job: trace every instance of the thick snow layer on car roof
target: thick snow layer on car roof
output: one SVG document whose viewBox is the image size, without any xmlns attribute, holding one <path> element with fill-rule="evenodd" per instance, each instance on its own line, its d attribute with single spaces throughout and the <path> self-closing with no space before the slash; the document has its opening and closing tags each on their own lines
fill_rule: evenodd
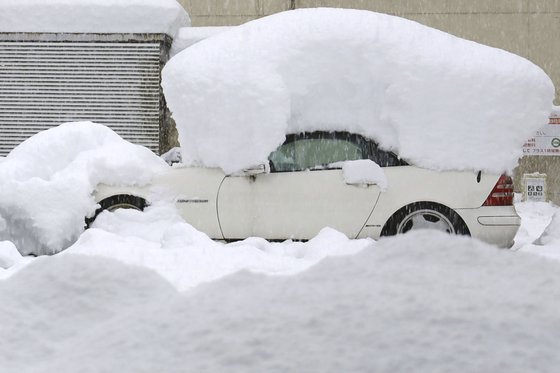
<svg viewBox="0 0 560 373">
<path fill-rule="evenodd" d="M 201 41 L 225 31 L 231 29 L 231 26 L 217 26 L 213 27 L 184 27 L 178 30 L 178 31 L 174 38 L 170 54 L 172 56 L 189 47 Z"/>
<path fill-rule="evenodd" d="M 75 33 L 165 33 L 173 37 L 180 27 L 189 26 L 190 22 L 189 16 L 180 4 L 174 0 L 2 0 L 0 4 L 0 32 L 37 32 L 54 33 L 58 32 Z"/>
<path fill-rule="evenodd" d="M 402 157 L 417 165 L 435 169 L 481 169 L 498 172 L 512 169 L 521 155 L 523 142 L 547 121 L 553 105 L 554 87 L 549 77 L 536 65 L 511 53 L 465 40 L 405 19 L 366 11 L 335 9 L 304 9 L 282 13 L 256 20 L 224 32 L 191 46 L 171 59 L 163 71 L 163 89 L 178 127 L 184 162 L 218 167 L 231 172 L 265 161 L 270 152 L 282 143 L 286 134 L 320 129 L 356 132 L 376 140 L 386 149 L 394 150 Z"/>
<path fill-rule="evenodd" d="M 91 194 L 99 183 L 114 185 L 131 185 L 148 183 L 153 175 L 168 168 L 167 164 L 148 149 L 128 142 L 103 125 L 89 122 L 67 123 L 35 135 L 16 147 L 0 165 L 0 241 L 7 240 L 12 241 L 22 253 L 47 254 L 56 252 L 64 249 L 74 242 L 83 230 L 86 216 L 91 216 L 97 206 Z"/>
</svg>

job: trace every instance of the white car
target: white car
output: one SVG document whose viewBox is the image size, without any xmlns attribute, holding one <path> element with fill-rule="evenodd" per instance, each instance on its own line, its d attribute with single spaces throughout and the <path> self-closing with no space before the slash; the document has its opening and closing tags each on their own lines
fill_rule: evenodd
<svg viewBox="0 0 560 373">
<path fill-rule="evenodd" d="M 237 240 L 255 236 L 273 240 L 297 239 L 304 240 L 312 238 L 324 227 L 331 227 L 353 238 L 389 236 L 417 229 L 436 229 L 454 234 L 468 235 L 502 247 L 510 247 L 521 222 L 513 206 L 513 185 L 510 177 L 479 172 L 438 172 L 409 165 L 392 153 L 380 150 L 375 143 L 359 135 L 342 132 L 314 132 L 287 136 L 287 141 L 269 156 L 269 164 L 247 170 L 234 175 L 227 175 L 218 168 L 174 167 L 155 179 L 151 185 L 142 188 L 98 186 L 95 197 L 101 207 L 97 212 L 119 208 L 132 208 L 143 209 L 149 203 L 155 190 L 173 197 L 185 221 L 214 239 Z M 342 162 L 368 158 L 381 166 L 389 186 L 385 191 L 378 185 L 370 183 L 350 184 L 342 176 Z"/>
</svg>

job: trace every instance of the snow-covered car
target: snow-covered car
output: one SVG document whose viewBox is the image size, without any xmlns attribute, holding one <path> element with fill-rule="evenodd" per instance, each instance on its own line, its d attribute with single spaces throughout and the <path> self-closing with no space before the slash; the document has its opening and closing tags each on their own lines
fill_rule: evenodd
<svg viewBox="0 0 560 373">
<path fill-rule="evenodd" d="M 142 188 L 99 185 L 94 196 L 101 207 L 97 212 L 122 208 L 142 209 L 157 196 L 172 196 L 185 221 L 214 239 L 235 240 L 256 236 L 272 240 L 298 239 L 303 240 L 313 238 L 324 226 L 334 228 L 352 238 L 388 236 L 417 229 L 436 229 L 451 233 L 468 235 L 502 247 L 510 246 L 521 222 L 513 206 L 513 185 L 510 177 L 480 172 L 440 172 L 419 168 L 408 164 L 393 153 L 381 150 L 374 142 L 359 135 L 342 132 L 314 132 L 288 136 L 284 144 L 270 155 L 269 163 L 228 176 L 218 168 L 189 167 L 183 166 L 175 167 L 155 178 L 152 184 Z M 358 178 L 345 175 L 347 166 L 361 161 L 366 160 L 375 166 L 380 165 L 379 172 L 368 177 L 367 173 Z"/>
</svg>

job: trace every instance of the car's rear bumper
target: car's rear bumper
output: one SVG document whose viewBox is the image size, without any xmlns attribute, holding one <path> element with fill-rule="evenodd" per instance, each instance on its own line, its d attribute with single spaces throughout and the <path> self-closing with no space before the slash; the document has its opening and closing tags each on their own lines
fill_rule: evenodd
<svg viewBox="0 0 560 373">
<path fill-rule="evenodd" d="M 488 243 L 496 245 L 499 247 L 512 247 L 515 236 L 519 228 L 521 221 L 513 206 L 484 206 L 474 209 L 457 209 L 455 210 L 467 224 L 472 237 L 476 238 Z"/>
</svg>

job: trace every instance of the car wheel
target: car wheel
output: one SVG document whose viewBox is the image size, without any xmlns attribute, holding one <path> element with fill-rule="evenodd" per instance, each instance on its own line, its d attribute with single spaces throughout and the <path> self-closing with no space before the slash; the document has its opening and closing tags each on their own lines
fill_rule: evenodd
<svg viewBox="0 0 560 373">
<path fill-rule="evenodd" d="M 116 195 L 105 199 L 99 202 L 100 208 L 97 209 L 93 217 L 86 219 L 86 227 L 89 228 L 90 226 L 101 212 L 106 210 L 111 212 L 120 209 L 133 209 L 143 211 L 147 204 L 146 200 L 140 197 L 135 196 L 131 195 Z"/>
<path fill-rule="evenodd" d="M 419 202 L 404 207 L 393 214 L 382 229 L 381 236 L 388 236 L 405 233 L 415 230 L 426 229 L 437 230 L 451 234 L 471 235 L 469 230 L 462 218 L 454 211 L 447 207 L 440 204 L 427 202 Z"/>
</svg>

